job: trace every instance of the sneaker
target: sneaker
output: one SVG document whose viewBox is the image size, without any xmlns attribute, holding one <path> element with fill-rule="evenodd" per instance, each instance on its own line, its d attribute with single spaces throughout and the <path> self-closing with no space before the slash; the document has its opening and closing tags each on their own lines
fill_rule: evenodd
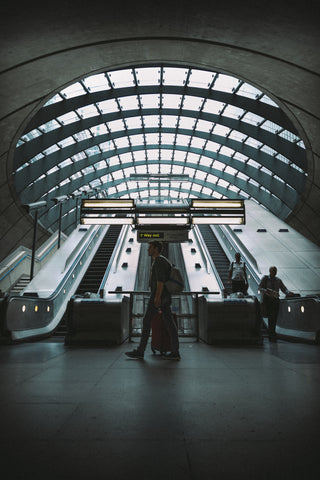
<svg viewBox="0 0 320 480">
<path fill-rule="evenodd" d="M 129 358 L 138 359 L 144 359 L 144 354 L 138 351 L 140 350 L 136 349 L 134 350 L 129 352 L 125 352 L 125 355 L 129 357 Z"/>
<path fill-rule="evenodd" d="M 164 354 L 163 353 L 162 358 L 166 359 L 171 360 L 179 361 L 181 358 L 179 353 L 175 354 L 177 353 L 170 352 L 172 353 Z"/>
</svg>

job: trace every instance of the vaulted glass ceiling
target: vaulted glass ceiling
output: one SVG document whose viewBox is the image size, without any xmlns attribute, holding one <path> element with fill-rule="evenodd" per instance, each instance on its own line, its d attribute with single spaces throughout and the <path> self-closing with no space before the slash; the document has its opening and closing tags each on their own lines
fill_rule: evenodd
<svg viewBox="0 0 320 480">
<path fill-rule="evenodd" d="M 281 109 L 264 93 L 240 79 L 222 73 L 164 65 L 141 67 L 105 72 L 87 77 L 67 87 L 55 95 L 38 111 L 17 143 L 14 164 L 14 180 L 16 190 L 23 204 L 46 200 L 48 206 L 40 212 L 40 221 L 50 232 L 58 228 L 59 207 L 51 200 L 64 195 L 62 228 L 68 235 L 74 227 L 79 196 L 128 197 L 141 200 L 168 202 L 172 199 L 197 198 L 251 198 L 284 220 L 295 206 L 303 190 L 307 174 L 305 147 L 292 123 Z"/>
</svg>

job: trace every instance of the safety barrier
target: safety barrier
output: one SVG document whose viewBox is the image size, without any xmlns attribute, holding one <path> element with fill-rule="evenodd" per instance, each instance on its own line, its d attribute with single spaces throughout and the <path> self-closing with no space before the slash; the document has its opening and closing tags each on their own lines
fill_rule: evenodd
<svg viewBox="0 0 320 480">
<path fill-rule="evenodd" d="M 277 333 L 280 337 L 291 340 L 302 341 L 313 343 L 320 344 L 320 296 L 306 296 L 308 297 L 286 298 L 280 300 L 280 306 L 277 325 Z"/>
</svg>

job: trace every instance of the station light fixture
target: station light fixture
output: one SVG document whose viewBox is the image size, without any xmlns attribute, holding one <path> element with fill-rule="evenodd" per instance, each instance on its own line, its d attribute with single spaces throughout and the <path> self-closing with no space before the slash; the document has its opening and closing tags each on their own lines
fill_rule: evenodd
<svg viewBox="0 0 320 480">
<path fill-rule="evenodd" d="M 36 202 L 25 204 L 22 205 L 28 213 L 30 213 L 39 209 L 43 208 L 47 206 L 47 202 L 45 201 L 39 201 L 37 202 Z"/>
<path fill-rule="evenodd" d="M 203 208 L 224 208 L 243 208 L 244 206 L 244 201 L 242 200 L 227 200 L 196 199 L 192 199 L 191 202 L 191 207 L 196 209 Z"/>
<path fill-rule="evenodd" d="M 85 225 L 104 224 L 118 224 L 133 225 L 137 228 L 155 225 L 162 226 L 168 225 L 168 229 L 173 226 L 182 227 L 191 229 L 192 225 L 207 224 L 221 224 L 240 225 L 245 223 L 245 213 L 244 200 L 222 200 L 200 199 L 192 199 L 190 203 L 174 201 L 171 203 L 150 203 L 128 199 L 82 199 L 81 206 L 81 216 L 80 223 Z"/>
<path fill-rule="evenodd" d="M 84 217 L 80 219 L 80 224 L 85 225 L 133 225 L 134 221 L 135 220 L 131 217 Z"/>
<path fill-rule="evenodd" d="M 134 200 L 132 199 L 84 199 L 86 200 L 82 200 L 82 208 L 96 209 L 97 208 L 104 208 L 102 209 L 109 208 L 115 209 L 117 208 L 121 209 L 126 208 L 134 208 Z"/>
<path fill-rule="evenodd" d="M 61 195 L 63 196 L 58 196 L 51 199 L 55 204 L 61 203 L 68 199 L 69 197 L 66 195 Z"/>
<path fill-rule="evenodd" d="M 168 225 L 185 226 L 189 224 L 189 219 L 186 217 L 168 217 L 162 216 L 164 217 L 138 217 L 137 220 L 137 225 Z"/>
<path fill-rule="evenodd" d="M 244 218 L 243 216 L 227 217 L 228 216 L 214 217 L 205 216 L 203 217 L 192 217 L 192 224 L 196 225 L 205 224 L 209 224 L 215 225 L 224 224 L 237 225 L 244 224 Z"/>
</svg>

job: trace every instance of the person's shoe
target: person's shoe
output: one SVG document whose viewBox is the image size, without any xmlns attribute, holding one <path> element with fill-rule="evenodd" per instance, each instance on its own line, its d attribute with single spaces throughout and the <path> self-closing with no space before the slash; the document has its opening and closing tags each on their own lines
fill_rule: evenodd
<svg viewBox="0 0 320 480">
<path fill-rule="evenodd" d="M 181 358 L 179 353 L 175 354 L 177 353 L 170 352 L 172 353 L 164 354 L 163 353 L 162 358 L 166 359 L 171 360 L 179 361 Z"/>
<path fill-rule="evenodd" d="M 138 359 L 144 359 L 144 354 L 138 351 L 140 350 L 136 349 L 134 350 L 129 352 L 125 352 L 125 355 L 129 357 L 129 358 Z"/>
</svg>

